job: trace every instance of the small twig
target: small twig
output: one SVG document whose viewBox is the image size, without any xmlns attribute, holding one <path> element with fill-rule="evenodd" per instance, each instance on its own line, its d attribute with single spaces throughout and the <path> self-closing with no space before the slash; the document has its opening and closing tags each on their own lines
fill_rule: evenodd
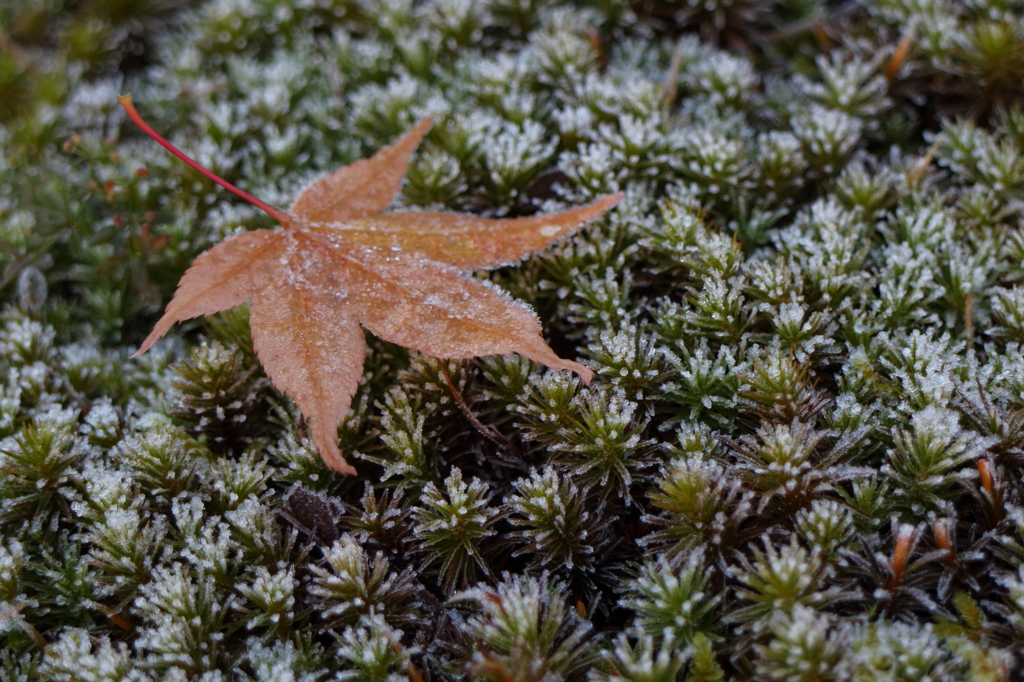
<svg viewBox="0 0 1024 682">
<path fill-rule="evenodd" d="M 681 48 L 677 47 L 673 54 L 671 63 L 663 84 L 663 96 L 666 107 L 670 107 L 676 98 L 678 91 L 679 74 L 681 69 L 682 53 Z"/>
<path fill-rule="evenodd" d="M 607 56 L 605 52 L 599 32 L 595 28 L 590 28 L 582 32 L 584 37 L 594 50 L 597 57 L 598 68 L 603 69 L 607 64 Z"/>
<path fill-rule="evenodd" d="M 422 676 L 415 667 L 410 659 L 407 661 L 406 672 L 411 682 L 425 682 Z M 404 654 L 405 650 L 399 641 L 393 641 L 392 644 L 393 650 L 400 656 Z"/>
<path fill-rule="evenodd" d="M 826 18 L 822 12 L 817 11 L 806 18 L 790 23 L 764 35 L 763 40 L 769 44 L 790 39 L 801 34 L 811 31 L 817 28 Z"/>
<path fill-rule="evenodd" d="M 28 634 L 39 647 L 43 648 L 48 646 L 49 642 L 38 630 L 22 617 L 20 613 L 21 609 L 25 607 L 25 602 L 17 598 L 5 604 L 0 604 L 3 608 L 0 612 L 0 624 L 12 619 L 26 634 Z"/>
<path fill-rule="evenodd" d="M 408 676 L 412 682 L 424 682 L 423 678 L 410 660 L 407 663 L 406 671 Z"/>
<path fill-rule="evenodd" d="M 973 343 L 974 338 L 973 317 L 973 291 L 967 294 L 965 302 L 965 333 L 969 343 Z"/>
<path fill-rule="evenodd" d="M 884 73 L 886 80 L 890 83 L 894 81 L 912 46 L 916 24 L 911 22 L 897 46 L 886 68 Z"/>
<path fill-rule="evenodd" d="M 86 600 L 82 602 L 87 607 L 95 609 L 103 613 L 113 622 L 124 631 L 129 632 L 134 629 L 134 625 L 119 613 L 103 604 L 90 600 Z"/>
<path fill-rule="evenodd" d="M 293 516 L 282 510 L 278 510 L 277 514 L 288 522 L 297 530 L 307 535 L 310 541 L 320 546 L 325 547 L 332 543 L 327 543 L 317 534 L 315 530 L 310 529 Z"/>
<path fill-rule="evenodd" d="M 814 26 L 813 31 L 816 39 L 821 49 L 826 52 L 831 50 L 833 42 L 824 26 L 820 22 Z"/>
<path fill-rule="evenodd" d="M 439 364 L 442 373 L 451 391 L 456 404 L 473 427 L 485 437 L 517 458 L 522 460 L 522 453 L 504 436 L 492 428 L 481 423 L 466 403 L 460 391 L 455 385 L 442 360 Z"/>
<path fill-rule="evenodd" d="M 896 531 L 894 539 L 894 547 L 890 564 L 892 576 L 885 586 L 886 591 L 896 590 L 901 583 L 911 555 L 917 542 L 915 535 L 916 528 L 908 524 L 901 524 Z"/>
<path fill-rule="evenodd" d="M 912 189 L 921 181 L 926 174 L 929 166 L 942 140 L 941 136 L 935 140 L 919 163 L 907 172 L 907 183 L 909 188 Z"/>
</svg>

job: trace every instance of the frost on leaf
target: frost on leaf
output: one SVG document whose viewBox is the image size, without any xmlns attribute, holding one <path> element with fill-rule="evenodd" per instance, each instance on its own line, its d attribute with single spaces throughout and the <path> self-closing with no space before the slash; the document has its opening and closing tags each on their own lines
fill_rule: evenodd
<svg viewBox="0 0 1024 682">
<path fill-rule="evenodd" d="M 214 181 L 262 209 L 281 223 L 277 229 L 252 231 L 229 238 L 198 257 L 182 279 L 170 305 L 136 355 L 145 352 L 177 322 L 225 310 L 251 299 L 251 326 L 256 353 L 275 386 L 292 397 L 311 424 L 312 441 L 328 466 L 342 473 L 355 473 L 338 448 L 337 427 L 346 415 L 362 373 L 365 344 L 361 325 L 381 338 L 436 357 L 458 359 L 515 352 L 554 369 L 569 369 L 588 382 L 594 374 L 581 364 L 558 357 L 543 340 L 537 315 L 498 290 L 461 275 L 459 271 L 493 267 L 521 258 L 570 233 L 582 223 L 602 216 L 622 195 L 604 196 L 588 206 L 556 214 L 514 219 L 487 219 L 469 215 L 435 212 L 381 214 L 400 187 L 411 155 L 430 126 L 430 118 L 420 122 L 390 147 L 324 177 L 301 192 L 289 213 L 260 201 L 208 172 L 176 149 L 145 124 L 127 97 L 118 98 L 131 119 L 160 144 Z"/>
</svg>

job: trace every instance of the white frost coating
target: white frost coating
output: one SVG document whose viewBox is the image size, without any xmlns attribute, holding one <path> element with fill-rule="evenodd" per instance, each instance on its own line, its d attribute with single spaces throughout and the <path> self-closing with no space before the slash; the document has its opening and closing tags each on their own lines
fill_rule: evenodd
<svg viewBox="0 0 1024 682">
<path fill-rule="evenodd" d="M 756 562 L 747 569 L 730 566 L 730 572 L 741 582 L 751 587 L 750 591 L 743 589 L 737 590 L 737 595 L 743 598 L 758 597 L 757 587 L 765 582 L 787 585 L 787 602 L 811 605 L 821 602 L 826 596 L 815 591 L 821 578 L 820 568 L 822 564 L 821 554 L 816 550 L 809 551 L 798 545 L 794 537 L 791 542 L 778 548 L 768 540 L 764 542 L 764 552 L 759 555 Z M 766 601 L 765 605 L 769 610 L 773 607 L 782 605 Z"/>
<path fill-rule="evenodd" d="M 801 108 L 793 114 L 793 132 L 800 139 L 810 159 L 822 163 L 822 167 L 825 172 L 832 172 L 844 156 L 852 151 L 859 141 L 863 130 L 863 124 L 860 120 L 841 111 L 826 108 L 817 104 L 805 109 L 801 102 Z"/>
<path fill-rule="evenodd" d="M 513 484 L 517 492 L 504 500 L 520 517 L 511 519 L 513 524 L 525 528 L 512 534 L 522 540 L 532 540 L 537 550 L 543 550 L 544 543 L 551 542 L 550 550 L 556 552 L 552 558 L 559 559 L 565 568 L 573 569 L 578 561 L 583 560 L 595 553 L 595 544 L 587 542 L 588 534 L 588 523 L 592 515 L 586 508 L 586 500 L 570 477 L 562 477 L 554 467 L 546 467 L 542 472 L 534 470 L 529 478 L 521 478 Z"/>
<path fill-rule="evenodd" d="M 602 124 L 598 126 L 598 138 L 611 148 L 618 164 L 637 173 L 654 176 L 658 174 L 670 163 L 665 136 L 662 130 L 664 126 L 661 115 L 644 118 L 639 118 L 628 114 L 621 117 L 616 125 Z"/>
<path fill-rule="evenodd" d="M 348 662 L 347 668 L 338 673 L 336 679 L 340 681 L 369 679 L 371 675 L 382 682 L 403 682 L 408 679 L 406 672 L 406 664 L 410 656 L 418 652 L 417 648 L 407 648 L 400 645 L 402 632 L 389 626 L 383 615 L 374 613 L 362 617 L 356 626 L 348 627 L 342 632 L 336 656 Z M 386 672 L 386 677 L 381 676 L 382 672 Z"/>
<path fill-rule="evenodd" d="M 799 75 L 794 78 L 794 84 L 805 95 L 823 105 L 858 117 L 872 117 L 891 104 L 886 96 L 888 86 L 879 69 L 879 57 L 869 62 L 838 51 L 834 51 L 827 58 L 822 55 L 815 59 L 821 78 L 821 82 L 816 82 Z"/>
<path fill-rule="evenodd" d="M 749 60 L 724 52 L 714 51 L 698 61 L 680 78 L 690 89 L 709 96 L 712 102 L 734 106 L 740 105 L 756 88 L 759 80 Z"/>
<path fill-rule="evenodd" d="M 636 680 L 674 680 L 689 658 L 689 652 L 673 641 L 673 634 L 667 632 L 662 635 L 661 644 L 655 649 L 655 638 L 648 634 L 640 635 L 634 647 L 630 642 L 631 638 L 625 633 L 621 633 L 616 637 L 612 650 L 604 650 L 601 655 L 612 670 L 611 674 L 595 668 L 587 675 L 590 682 L 618 682 L 623 679 Z"/>
<path fill-rule="evenodd" d="M 566 106 L 555 110 L 552 115 L 559 128 L 559 132 L 564 136 L 572 135 L 580 137 L 593 135 L 591 129 L 595 120 L 594 114 L 587 108 L 580 106 Z"/>
<path fill-rule="evenodd" d="M 626 583 L 626 596 L 618 602 L 622 607 L 637 610 L 639 623 L 649 628 L 660 627 L 667 636 L 687 637 L 700 627 L 700 619 L 720 601 L 721 596 L 711 596 L 702 589 L 707 573 L 704 563 L 703 550 L 698 549 L 686 555 L 684 561 L 672 562 L 663 553 L 642 563 L 637 575 Z"/>
<path fill-rule="evenodd" d="M 256 607 L 257 614 L 247 622 L 247 626 L 250 630 L 260 626 L 290 622 L 294 617 L 293 609 L 295 602 L 294 591 L 296 584 L 294 577 L 294 567 L 287 567 L 272 573 L 264 566 L 258 566 L 252 584 L 239 586 L 238 591 Z"/>
<path fill-rule="evenodd" d="M 806 180 L 807 160 L 803 153 L 800 141 L 789 131 L 769 131 L 758 134 L 756 143 L 761 179 L 770 192 L 779 191 L 802 186 Z"/>
<path fill-rule="evenodd" d="M 145 500 L 129 472 L 96 462 L 90 462 L 84 467 L 86 492 L 89 503 L 77 501 L 72 503 L 72 509 L 80 516 L 102 522 L 107 511 L 118 509 L 138 508 L 142 506 Z"/>
<path fill-rule="evenodd" d="M 899 208 L 890 220 L 880 225 L 880 229 L 890 240 L 905 242 L 917 252 L 935 250 L 942 246 L 953 245 L 956 241 L 957 221 L 951 213 L 939 204 L 930 204 L 914 209 Z"/>
<path fill-rule="evenodd" d="M 20 363 L 28 363 L 40 360 L 45 361 L 52 357 L 54 340 L 56 333 L 52 327 L 27 318 L 21 318 L 6 322 L 0 338 L 0 356 L 8 358 L 8 362 L 16 365 Z"/>
<path fill-rule="evenodd" d="M 330 570 L 314 566 L 312 570 L 315 576 L 313 585 L 309 587 L 309 592 L 323 601 L 318 607 L 323 618 L 335 618 L 370 610 L 383 599 L 396 583 L 396 575 L 390 572 L 381 583 L 373 585 L 366 553 L 355 539 L 344 533 L 325 554 Z M 375 570 L 380 568 L 387 573 L 388 561 L 381 554 L 375 557 Z"/>
<path fill-rule="evenodd" d="M 0 602 L 6 602 L 14 599 L 20 593 L 20 573 L 24 555 L 22 545 L 16 540 L 12 539 L 7 541 L 6 545 L 0 543 Z"/>
<path fill-rule="evenodd" d="M 848 507 L 834 500 L 815 500 L 809 509 L 803 509 L 796 515 L 796 523 L 797 529 L 801 536 L 809 545 L 825 554 L 830 554 L 838 547 L 842 545 L 853 532 L 853 517 Z"/>
<path fill-rule="evenodd" d="M 0 432 L 9 432 L 18 414 L 21 404 L 21 398 L 22 390 L 18 382 L 18 371 L 14 368 L 9 368 L 5 382 L 0 383 Z M 0 448 L 4 447 L 7 443 L 6 439 L 0 441 Z"/>
<path fill-rule="evenodd" d="M 890 341 L 888 334 L 881 334 L 878 341 L 890 350 L 889 356 L 880 358 L 881 364 L 892 372 L 893 376 L 900 380 L 905 392 L 916 402 L 940 406 L 946 405 L 956 389 L 957 381 L 953 371 L 963 363 L 958 354 L 964 349 L 964 342 L 953 343 L 948 333 L 943 333 L 938 339 L 933 338 L 933 333 L 914 330 L 905 340 Z"/>
<path fill-rule="evenodd" d="M 745 161 L 746 157 L 746 149 L 742 140 L 727 136 L 723 132 L 709 128 L 694 128 L 686 131 L 683 143 L 686 153 L 683 159 L 677 162 L 677 166 L 691 177 L 699 180 L 706 185 L 707 192 L 717 194 L 725 188 L 736 185 L 748 171 Z"/>
<path fill-rule="evenodd" d="M 33 212 L 25 210 L 15 210 L 13 203 L 6 198 L 0 195 L 0 208 L 10 212 L 4 221 L 0 222 L 0 239 L 9 244 L 12 248 L 25 249 L 36 226 L 36 217 Z M 0 169 L 7 162 L 4 158 L 0 163 Z M 0 143 L 5 140 L 0 132 Z"/>
<path fill-rule="evenodd" d="M 138 662 L 134 660 L 127 645 L 121 641 L 113 645 L 105 635 L 94 639 L 85 628 L 70 628 L 61 632 L 60 637 L 46 649 L 40 671 L 42 677 L 59 682 L 81 681 L 86 682 L 105 682 L 115 680 L 123 682 L 146 682 L 152 678 L 139 669 Z"/>
<path fill-rule="evenodd" d="M 578 152 L 561 152 L 557 167 L 575 183 L 584 187 L 592 197 L 604 192 L 619 191 L 626 178 L 628 173 L 615 158 L 614 150 L 605 141 L 581 145 Z"/>
<path fill-rule="evenodd" d="M 192 565 L 198 575 L 209 576 L 222 580 L 232 575 L 232 567 L 242 561 L 243 548 L 232 536 L 229 525 L 216 515 L 211 515 L 200 528 L 201 516 L 195 517 L 189 526 L 183 526 L 183 520 L 179 519 L 177 523 L 189 539 L 181 553 L 182 557 Z M 200 506 L 199 514 L 203 514 Z"/>
<path fill-rule="evenodd" d="M 493 55 L 482 55 L 478 53 L 470 54 L 466 60 L 472 84 L 487 93 L 503 93 L 509 90 L 518 90 L 529 75 L 526 60 L 520 55 L 511 54 L 507 52 L 501 52 Z"/>
<path fill-rule="evenodd" d="M 146 625 L 142 627 L 135 645 L 139 652 L 149 654 L 152 661 L 167 664 L 183 661 L 194 666 L 214 667 L 213 653 L 219 640 L 223 638 L 218 626 L 239 597 L 231 593 L 225 598 L 212 577 L 196 578 L 181 564 L 174 564 L 169 567 L 159 567 L 152 571 L 153 580 L 142 587 L 134 605 L 146 621 Z"/>
<path fill-rule="evenodd" d="M 249 643 L 249 647 L 246 656 L 254 672 L 254 681 L 259 682 L 317 682 L 321 677 L 320 672 L 306 670 L 306 664 L 299 652 L 291 641 L 275 641 L 271 643 L 263 643 L 257 638 L 252 638 Z"/>
<path fill-rule="evenodd" d="M 849 662 L 851 669 L 862 671 L 876 678 L 897 674 L 901 677 L 924 679 L 926 672 L 935 669 L 944 656 L 943 640 L 935 634 L 931 623 L 913 624 L 896 621 L 880 623 L 872 632 L 871 644 L 853 653 Z"/>
<path fill-rule="evenodd" d="M 417 533 L 449 527 L 453 528 L 457 525 L 461 527 L 471 524 L 485 525 L 496 512 L 488 507 L 488 489 L 487 484 L 475 478 L 467 485 L 463 480 L 461 471 L 454 466 L 451 473 L 445 481 L 445 496 L 432 482 L 425 486 L 421 498 L 421 503 L 426 505 L 438 513 L 438 517 L 432 521 L 417 524 Z M 495 531 L 487 531 L 488 536 Z"/>
<path fill-rule="evenodd" d="M 543 125 L 531 119 L 526 120 L 521 126 L 498 119 L 495 123 L 495 127 L 487 129 L 486 136 L 478 140 L 484 155 L 484 161 L 493 190 L 504 196 L 515 197 L 522 178 L 531 176 L 552 156 L 558 141 L 549 136 Z"/>
</svg>

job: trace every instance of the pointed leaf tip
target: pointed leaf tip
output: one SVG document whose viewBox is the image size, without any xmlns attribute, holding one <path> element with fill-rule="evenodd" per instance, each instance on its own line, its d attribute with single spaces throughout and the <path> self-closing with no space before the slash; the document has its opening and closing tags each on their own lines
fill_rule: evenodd
<svg viewBox="0 0 1024 682">
<path fill-rule="evenodd" d="M 433 114 L 420 121 L 390 145 L 385 147 L 369 158 L 360 160 L 336 170 L 314 182 L 300 193 L 290 210 L 295 217 L 312 223 L 333 224 L 342 223 L 375 215 L 387 208 L 395 194 L 399 191 L 408 168 L 409 159 L 432 124 Z"/>
<path fill-rule="evenodd" d="M 568 370 L 576 374 L 585 386 L 589 386 L 595 377 L 595 372 L 588 367 L 580 363 L 562 358 L 558 358 L 559 362 L 557 364 L 550 362 L 545 362 L 546 365 L 557 370 Z"/>
<path fill-rule="evenodd" d="M 595 372 L 586 366 L 580 365 L 578 368 L 572 368 L 575 373 L 579 376 L 584 385 L 589 385 L 595 377 Z"/>
<path fill-rule="evenodd" d="M 345 460 L 337 444 L 330 441 L 325 442 L 317 438 L 320 442 L 315 443 L 318 451 L 326 466 L 330 469 L 342 475 L 353 476 L 357 474 L 357 470 Z"/>
<path fill-rule="evenodd" d="M 615 193 L 603 196 L 592 204 L 596 207 L 600 207 L 605 211 L 609 210 L 619 203 L 625 196 L 624 192 Z"/>
</svg>

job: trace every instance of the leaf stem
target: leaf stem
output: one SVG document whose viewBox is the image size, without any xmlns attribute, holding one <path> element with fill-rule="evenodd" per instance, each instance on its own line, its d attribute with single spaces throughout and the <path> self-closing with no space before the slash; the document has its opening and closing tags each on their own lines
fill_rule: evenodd
<svg viewBox="0 0 1024 682">
<path fill-rule="evenodd" d="M 134 625 L 119 613 L 115 610 L 103 604 L 90 600 L 84 600 L 83 606 L 93 608 L 102 612 L 113 622 L 124 631 L 130 632 L 134 629 Z"/>
<path fill-rule="evenodd" d="M 258 199 L 216 175 L 183 153 L 150 127 L 142 118 L 133 105 L 131 95 L 118 96 L 118 100 L 130 119 L 148 135 L 173 154 L 209 179 L 263 211 L 283 224 L 289 222 L 291 218 L 290 214 Z"/>
<path fill-rule="evenodd" d="M 505 436 L 491 427 L 482 424 L 466 403 L 461 391 L 457 388 L 446 369 L 444 360 L 439 359 L 440 370 L 450 389 L 456 404 L 473 427 L 484 436 L 500 447 L 508 451 L 520 464 L 523 460 L 521 452 Z"/>
</svg>

